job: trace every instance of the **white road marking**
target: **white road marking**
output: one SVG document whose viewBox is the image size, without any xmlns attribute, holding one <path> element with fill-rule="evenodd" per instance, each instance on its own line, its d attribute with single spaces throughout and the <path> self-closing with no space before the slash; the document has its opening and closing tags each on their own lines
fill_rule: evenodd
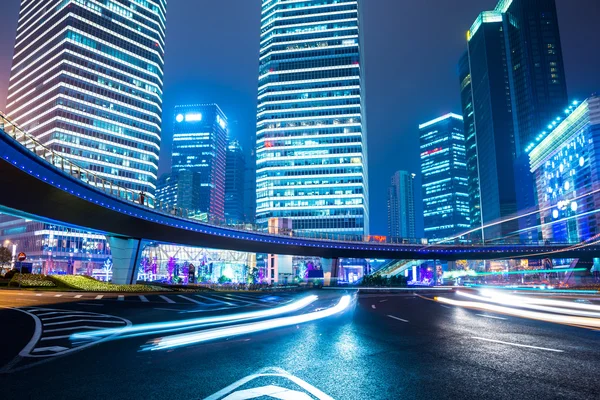
<svg viewBox="0 0 600 400">
<path fill-rule="evenodd" d="M 385 300 L 380 300 L 380 303 L 386 302 L 389 300 L 387 299 L 383 299 Z"/>
<path fill-rule="evenodd" d="M 376 306 L 375 305 L 371 305 L 372 309 L 376 309 Z"/>
<path fill-rule="evenodd" d="M 214 294 L 213 296 L 219 297 L 224 299 L 248 304 L 253 305 L 263 305 L 256 301 L 250 301 L 240 298 L 241 297 L 231 298 L 234 296 L 228 295 L 220 295 Z"/>
<path fill-rule="evenodd" d="M 177 296 L 183 299 L 187 300 L 196 304 L 205 305 L 206 305 L 206 303 L 193 299 L 183 295 L 179 295 Z"/>
<path fill-rule="evenodd" d="M 118 324 L 122 324 L 122 321 L 113 321 L 95 320 L 91 320 L 81 319 L 79 320 L 56 322 L 44 324 L 46 326 L 60 325 L 78 323 L 84 322 L 87 323 L 105 323 Z"/>
<path fill-rule="evenodd" d="M 245 390 L 235 390 L 240 387 L 247 384 L 253 380 L 265 377 L 272 378 L 276 377 L 285 379 L 290 381 L 295 385 L 303 389 L 305 393 L 287 389 L 274 393 L 273 397 L 285 400 L 292 400 L 294 399 L 301 400 L 309 398 L 307 393 L 312 395 L 318 400 L 333 400 L 333 398 L 320 390 L 299 378 L 292 375 L 280 368 L 265 368 L 252 375 L 243 378 L 237 381 L 223 389 L 205 398 L 205 400 L 238 400 L 254 398 L 258 397 L 253 395 Z M 265 387 L 255 388 L 255 390 L 261 391 L 258 396 L 263 397 L 263 393 L 267 390 Z M 277 396 L 280 392 L 284 397 Z"/>
<path fill-rule="evenodd" d="M 294 390 L 288 389 L 273 385 L 269 385 L 261 387 L 248 389 L 237 391 L 227 396 L 222 400 L 244 400 L 262 397 L 276 398 L 282 400 L 312 400 L 312 397 L 305 393 Z"/>
<path fill-rule="evenodd" d="M 47 321 L 60 319 L 73 318 L 79 317 L 92 318 L 101 318 L 105 316 L 89 312 L 73 312 L 75 313 L 71 313 L 54 317 L 42 318 L 40 319 L 43 321 Z"/>
<path fill-rule="evenodd" d="M 391 318 L 405 323 L 409 323 L 409 321 L 398 317 L 396 317 L 392 315 L 386 315 Z"/>
<path fill-rule="evenodd" d="M 104 304 L 87 303 L 75 303 L 79 305 L 90 306 L 104 306 Z"/>
<path fill-rule="evenodd" d="M 482 314 L 475 314 L 478 316 L 486 318 L 502 320 L 507 320 L 507 318 L 500 317 L 488 315 Z"/>
<path fill-rule="evenodd" d="M 201 298 L 219 303 L 225 304 L 228 305 L 232 306 L 235 304 L 222 300 L 197 294 L 194 296 Z"/>
<path fill-rule="evenodd" d="M 118 301 L 124 301 L 124 295 L 118 295 Z"/>
<path fill-rule="evenodd" d="M 105 327 L 95 326 L 76 326 L 72 327 L 60 328 L 54 329 L 44 330 L 44 333 L 48 333 L 66 331 L 70 330 L 83 329 L 89 329 L 96 330 L 105 329 Z"/>
<path fill-rule="evenodd" d="M 448 309 L 451 309 L 451 307 L 445 305 L 442 305 L 440 306 Z"/>
<path fill-rule="evenodd" d="M 72 335 L 63 335 L 59 336 L 47 337 L 43 337 L 39 340 L 42 341 L 55 340 L 68 338 Z"/>
<path fill-rule="evenodd" d="M 176 302 L 171 299 L 163 295 L 159 295 L 159 297 L 160 297 L 166 301 L 168 303 L 173 304 Z"/>
<path fill-rule="evenodd" d="M 64 295 L 60 294 L 56 294 L 58 295 L 54 295 L 54 297 L 61 297 Z"/>
<path fill-rule="evenodd" d="M 47 347 L 34 349 L 32 352 L 33 353 L 49 351 L 56 353 L 56 352 L 60 352 L 66 350 L 67 350 L 67 348 L 60 346 L 53 346 L 51 347 Z"/>
<path fill-rule="evenodd" d="M 149 300 L 143 295 L 139 295 L 140 300 L 143 302 L 149 302 Z"/>
<path fill-rule="evenodd" d="M 95 298 L 95 300 L 99 300 L 103 298 L 105 296 L 103 295 L 97 295 Z"/>
<path fill-rule="evenodd" d="M 512 346 L 528 348 L 537 349 L 547 351 L 556 352 L 560 352 L 560 353 L 564 352 L 563 350 L 547 348 L 535 346 L 520 344 L 502 341 L 498 340 L 490 339 L 479 337 L 470 337 L 473 339 L 489 342 L 508 345 Z"/>
<path fill-rule="evenodd" d="M 36 294 L 36 296 L 40 297 L 41 296 L 43 295 L 41 294 Z"/>
<path fill-rule="evenodd" d="M 74 298 L 80 298 L 83 296 L 81 295 L 78 295 L 74 296 Z"/>
</svg>

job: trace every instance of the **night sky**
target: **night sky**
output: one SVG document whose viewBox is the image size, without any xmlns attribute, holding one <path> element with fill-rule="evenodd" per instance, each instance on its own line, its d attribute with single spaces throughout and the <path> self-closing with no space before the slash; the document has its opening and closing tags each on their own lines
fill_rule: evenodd
<svg viewBox="0 0 600 400">
<path fill-rule="evenodd" d="M 371 233 L 386 234 L 386 192 L 389 180 L 395 170 L 403 169 L 419 173 L 418 124 L 448 112 L 460 113 L 459 85 L 456 70 L 457 61 L 466 45 L 465 33 L 480 11 L 493 9 L 497 0 L 366 0 L 364 20 L 367 84 L 367 108 L 370 187 Z M 167 18 L 167 45 L 164 105 L 163 143 L 160 164 L 160 173 L 169 171 L 172 133 L 171 118 L 173 105 L 185 103 L 218 103 L 231 120 L 232 136 L 240 139 L 246 150 L 250 148 L 255 125 L 260 16 L 260 0 L 169 0 Z M 569 94 L 572 99 L 585 99 L 590 93 L 600 90 L 600 9 L 599 0 L 557 0 Z M 20 0 L 1 0 L 0 41 L 0 109 L 4 109 Z"/>
</svg>

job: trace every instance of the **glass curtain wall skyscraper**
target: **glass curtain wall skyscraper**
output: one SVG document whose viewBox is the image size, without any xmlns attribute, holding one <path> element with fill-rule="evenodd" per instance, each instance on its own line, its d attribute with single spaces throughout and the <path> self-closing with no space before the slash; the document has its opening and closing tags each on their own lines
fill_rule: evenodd
<svg viewBox="0 0 600 400">
<path fill-rule="evenodd" d="M 208 214 L 209 219 L 222 222 L 225 216 L 225 177 L 227 150 L 228 122 L 225 113 L 215 104 L 201 104 L 197 105 L 180 105 L 175 107 L 174 118 L 174 132 L 172 152 L 172 168 L 173 172 L 184 170 L 194 171 L 200 174 L 201 185 L 198 211 Z"/>
<path fill-rule="evenodd" d="M 470 220 L 472 229 L 476 229 L 482 227 L 481 204 L 481 197 L 479 175 L 479 169 L 477 153 L 477 142 L 475 126 L 474 109 L 474 101 L 472 93 L 472 80 L 470 70 L 468 50 L 464 52 L 459 61 L 458 70 L 461 93 L 461 103 L 464 126 L 467 165 L 468 181 L 468 190 L 470 202 Z M 473 232 L 471 237 L 481 239 L 482 235 L 482 230 Z"/>
<path fill-rule="evenodd" d="M 166 0 L 83 1 L 69 0 L 23 0 L 21 4 L 7 103 L 7 114 L 22 128 L 39 139 L 57 153 L 117 184 L 153 196 L 156 185 L 161 134 L 162 93 L 165 40 Z"/>
<path fill-rule="evenodd" d="M 513 216 L 517 210 L 514 163 L 516 159 L 516 151 L 510 83 L 504 27 L 504 18 L 502 13 L 494 11 L 480 13 L 469 31 L 468 38 L 468 48 L 471 82 L 471 93 L 473 106 L 473 118 L 476 137 L 478 170 L 480 191 L 481 217 L 484 225 Z M 484 230 L 482 239 L 508 237 L 518 230 L 518 221 L 514 220 L 509 222 L 492 226 Z M 470 179 L 473 179 L 472 175 L 475 171 L 470 170 Z"/>
<path fill-rule="evenodd" d="M 420 139 L 422 186 L 424 214 L 424 230 L 426 238 L 436 241 L 452 237 L 470 229 L 470 203 L 468 191 L 468 185 L 464 127 L 463 118 L 456 114 L 450 113 L 420 125 Z"/>
<path fill-rule="evenodd" d="M 388 197 L 387 201 L 388 213 L 388 236 L 391 238 L 405 238 L 410 239 L 416 237 L 415 226 L 414 180 L 416 175 L 405 171 L 398 171 L 392 176 L 390 186 L 388 189 Z"/>
<path fill-rule="evenodd" d="M 245 222 L 244 214 L 245 176 L 246 168 L 243 148 L 238 140 L 233 139 L 228 142 L 227 150 L 226 169 L 225 192 L 225 218 L 233 223 L 238 223 Z"/>
<path fill-rule="evenodd" d="M 55 152 L 121 186 L 153 196 L 156 188 L 161 132 L 162 95 L 167 0 L 22 0 L 19 15 L 7 102 L 6 113 L 12 120 Z M 90 275 L 109 261 L 110 252 L 103 236 L 54 225 L 17 219 L 7 216 L 0 216 L 0 237 L 15 244 L 18 251 L 25 251 L 34 265 L 34 271 L 45 273 L 84 273 Z"/>
<path fill-rule="evenodd" d="M 262 6 L 256 147 L 257 179 L 256 222 L 266 228 L 270 218 L 281 217 L 293 219 L 293 230 L 358 235 L 368 234 L 369 219 L 368 204 L 366 125 L 365 121 L 360 2 L 356 0 L 288 1 L 276 0 L 262 0 Z"/>
</svg>

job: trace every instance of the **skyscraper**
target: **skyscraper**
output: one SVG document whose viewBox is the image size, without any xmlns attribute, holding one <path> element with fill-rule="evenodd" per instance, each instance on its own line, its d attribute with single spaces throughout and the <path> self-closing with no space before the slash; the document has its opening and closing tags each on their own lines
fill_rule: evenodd
<svg viewBox="0 0 600 400">
<path fill-rule="evenodd" d="M 207 213 L 209 218 L 218 221 L 223 221 L 225 216 L 225 175 L 227 151 L 227 117 L 216 104 L 205 104 L 201 105 L 180 105 L 175 107 L 174 118 L 174 132 L 172 154 L 172 171 L 188 170 L 200 173 L 201 183 L 199 212 Z"/>
<path fill-rule="evenodd" d="M 470 170 L 470 181 L 476 171 L 479 176 L 481 216 L 484 225 L 513 216 L 517 210 L 514 163 L 516 159 L 515 137 L 513 121 L 513 111 L 504 27 L 504 18 L 502 13 L 495 11 L 481 13 L 472 26 L 468 35 L 468 48 L 471 82 L 471 93 L 473 106 L 471 118 L 474 122 L 477 150 L 478 171 Z M 514 220 L 509 222 L 493 226 L 485 229 L 483 238 L 497 238 L 509 236 L 518 230 L 518 221 Z"/>
<path fill-rule="evenodd" d="M 420 125 L 420 139 L 422 186 L 424 211 L 424 229 L 426 239 L 439 240 L 452 237 L 470 228 L 470 218 L 466 156 L 463 118 L 456 114 L 450 113 Z"/>
<path fill-rule="evenodd" d="M 119 185 L 154 196 L 157 175 L 161 133 L 162 91 L 165 40 L 166 0 L 87 2 L 71 0 L 22 0 L 7 102 L 7 114 L 21 127 L 58 153 L 87 169 Z"/>
<path fill-rule="evenodd" d="M 467 164 L 468 182 L 468 190 L 470 202 L 470 221 L 472 229 L 476 229 L 482 226 L 481 207 L 481 197 L 479 177 L 479 169 L 477 153 L 477 142 L 475 126 L 474 109 L 474 101 L 472 93 L 472 80 L 470 70 L 468 50 L 464 52 L 459 61 L 458 70 L 461 93 L 461 103 L 464 126 Z M 476 239 L 480 239 L 482 234 L 481 230 L 472 233 L 472 238 Z"/>
<path fill-rule="evenodd" d="M 368 233 L 369 223 L 367 169 L 367 145 L 364 100 L 360 1 L 354 0 L 333 0 L 290 2 L 275 0 L 262 0 L 262 7 L 256 146 L 257 222 L 266 229 L 269 218 L 280 217 L 293 219 L 293 230 L 362 235 Z"/>
<path fill-rule="evenodd" d="M 392 238 L 416 238 L 415 227 L 415 213 L 414 190 L 414 181 L 415 175 L 406 171 L 398 171 L 392 176 L 390 186 L 388 189 L 388 197 L 387 201 L 388 213 L 388 236 Z"/>
<path fill-rule="evenodd" d="M 59 154 L 102 177 L 124 187 L 154 196 L 156 186 L 161 135 L 162 95 L 166 21 L 166 0 L 83 1 L 79 0 L 22 0 L 19 18 L 7 100 L 6 114 L 22 128 Z M 102 235 L 44 223 L 20 220 L 7 216 L 0 216 L 0 237 L 17 245 L 18 251 L 24 251 L 33 263 L 35 273 L 83 273 L 91 275 L 103 265 L 111 255 Z"/>
<path fill-rule="evenodd" d="M 555 0 L 500 0 L 495 9 L 481 13 L 467 34 L 475 126 L 476 131 L 482 218 L 484 223 L 502 219 L 517 212 L 523 214 L 535 209 L 537 202 L 534 187 L 534 178 L 529 168 L 529 158 L 524 150 L 538 143 L 537 135 L 551 128 L 554 116 L 561 113 L 564 105 L 568 103 L 565 76 Z M 537 218 L 533 213 L 527 217 L 486 230 L 488 238 L 506 236 L 518 230 L 537 225 Z M 537 230 L 526 230 L 521 239 L 538 239 Z"/>
<path fill-rule="evenodd" d="M 225 216 L 227 220 L 236 223 L 240 223 L 245 221 L 244 215 L 245 211 L 244 207 L 246 167 L 245 159 L 242 147 L 238 140 L 229 140 L 227 148 L 226 169 L 225 192 Z"/>
</svg>

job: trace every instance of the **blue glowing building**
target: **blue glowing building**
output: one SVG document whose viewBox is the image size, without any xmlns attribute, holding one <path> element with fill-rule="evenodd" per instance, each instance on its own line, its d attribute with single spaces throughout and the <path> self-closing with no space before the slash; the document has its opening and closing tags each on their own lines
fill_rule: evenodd
<svg viewBox="0 0 600 400">
<path fill-rule="evenodd" d="M 470 203 L 468 191 L 468 179 L 463 118 L 459 115 L 450 113 L 420 125 L 420 139 L 422 186 L 424 214 L 424 229 L 426 238 L 436 241 L 454 236 L 470 229 Z"/>
<path fill-rule="evenodd" d="M 573 102 L 564 112 L 549 123 L 550 128 L 539 133 L 534 139 L 535 145 L 531 145 L 526 148 L 529 155 L 531 171 L 535 177 L 543 239 L 553 242 L 562 242 L 577 243 L 594 237 L 600 233 L 600 217 L 598 213 L 600 206 L 600 193 L 594 193 L 600 186 L 600 97 L 592 96 L 582 103 Z"/>
<path fill-rule="evenodd" d="M 368 206 L 367 142 L 365 120 L 360 1 L 354 0 L 286 1 L 262 0 L 256 146 L 256 223 L 266 228 L 270 218 L 291 218 L 295 231 L 353 235 L 368 234 L 369 219 Z"/>
<path fill-rule="evenodd" d="M 199 205 L 198 211 L 208 214 L 208 217 L 217 221 L 224 221 L 225 215 L 225 188 L 228 124 L 226 116 L 216 104 L 203 104 L 199 105 L 180 105 L 175 107 L 174 118 L 174 131 L 172 153 L 172 172 L 185 170 L 199 173 L 201 183 Z"/>
</svg>

